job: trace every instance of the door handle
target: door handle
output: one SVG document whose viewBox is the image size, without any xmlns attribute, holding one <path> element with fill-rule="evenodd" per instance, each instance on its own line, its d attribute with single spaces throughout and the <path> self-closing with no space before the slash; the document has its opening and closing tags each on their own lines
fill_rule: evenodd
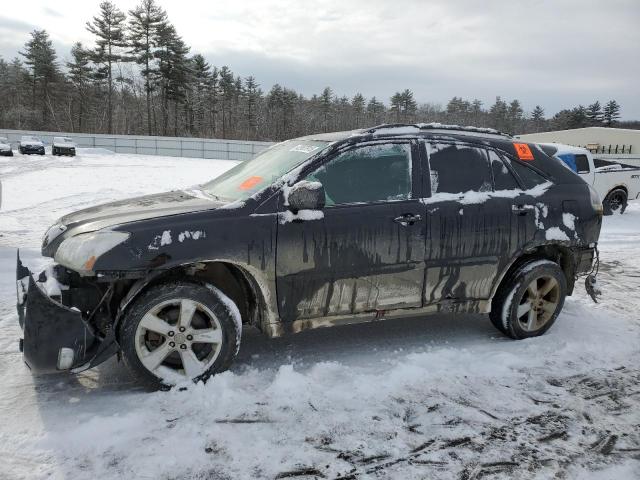
<svg viewBox="0 0 640 480">
<path fill-rule="evenodd" d="M 531 211 L 533 211 L 535 207 L 531 205 L 512 205 L 512 211 L 514 214 L 521 215 L 525 215 Z"/>
<path fill-rule="evenodd" d="M 416 215 L 412 214 L 404 214 L 402 215 L 397 217 L 392 220 L 402 226 L 411 226 L 422 219 L 421 215 L 417 214 Z"/>
</svg>

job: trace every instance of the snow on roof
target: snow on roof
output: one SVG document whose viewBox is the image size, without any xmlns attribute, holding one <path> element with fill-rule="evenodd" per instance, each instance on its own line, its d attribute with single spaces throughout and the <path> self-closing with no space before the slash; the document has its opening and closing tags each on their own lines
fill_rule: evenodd
<svg viewBox="0 0 640 480">
<path fill-rule="evenodd" d="M 366 133 L 383 134 L 387 133 L 400 134 L 414 134 L 426 130 L 438 131 L 439 130 L 448 132 L 455 131 L 459 131 L 464 133 L 468 133 L 488 135 L 497 135 L 511 138 L 511 136 L 507 134 L 491 128 L 487 128 L 471 126 L 463 126 L 434 122 L 430 123 L 402 124 L 384 124 L 368 129 L 362 130 L 362 133 Z"/>
</svg>

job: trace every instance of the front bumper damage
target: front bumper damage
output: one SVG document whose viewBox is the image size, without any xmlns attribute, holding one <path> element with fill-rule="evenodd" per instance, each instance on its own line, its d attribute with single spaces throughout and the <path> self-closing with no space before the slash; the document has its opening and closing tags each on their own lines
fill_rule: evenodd
<svg viewBox="0 0 640 480">
<path fill-rule="evenodd" d="M 102 337 L 85 319 L 81 311 L 76 308 L 66 306 L 47 295 L 37 283 L 29 269 L 23 266 L 18 253 L 16 273 L 17 287 L 17 307 L 19 322 L 25 337 L 20 341 L 25 363 L 35 373 L 54 373 L 65 371 L 77 373 L 93 367 L 116 353 L 119 349 L 114 333 L 110 332 Z"/>
</svg>

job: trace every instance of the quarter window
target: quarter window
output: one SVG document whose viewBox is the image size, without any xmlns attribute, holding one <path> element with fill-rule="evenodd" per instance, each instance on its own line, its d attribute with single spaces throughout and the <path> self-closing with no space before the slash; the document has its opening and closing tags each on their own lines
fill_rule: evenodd
<svg viewBox="0 0 640 480">
<path fill-rule="evenodd" d="M 519 186 L 515 178 L 505 163 L 505 161 L 495 152 L 489 149 L 488 154 L 491 166 L 494 180 L 494 190 L 512 190 L 519 189 Z"/>
<path fill-rule="evenodd" d="M 536 172 L 532 169 L 518 162 L 513 161 L 511 164 L 514 170 L 524 185 L 526 189 L 530 189 L 547 181 L 544 177 Z"/>
<path fill-rule="evenodd" d="M 481 149 L 464 145 L 434 144 L 429 146 L 429 160 L 431 180 L 431 189 L 432 195 L 438 193 L 463 193 L 469 191 L 476 191 L 483 192 L 492 190 L 492 175 L 485 152 Z"/>
<path fill-rule="evenodd" d="M 308 180 L 322 182 L 326 195 L 326 205 L 346 204 L 351 203 L 401 200 L 411 198 L 411 144 L 377 144 L 356 148 L 340 154 L 336 157 L 307 177 Z"/>
</svg>

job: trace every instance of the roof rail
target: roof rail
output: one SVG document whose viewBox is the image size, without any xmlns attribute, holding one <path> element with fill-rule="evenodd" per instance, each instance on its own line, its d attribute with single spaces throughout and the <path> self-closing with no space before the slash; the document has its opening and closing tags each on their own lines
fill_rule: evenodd
<svg viewBox="0 0 640 480">
<path fill-rule="evenodd" d="M 364 129 L 362 133 L 375 133 L 383 129 L 391 129 L 412 127 L 418 130 L 445 130 L 485 134 L 503 136 L 503 137 L 512 138 L 512 135 L 490 128 L 486 128 L 470 126 L 448 125 L 434 122 L 432 123 L 424 123 L 408 124 L 400 123 L 382 124 L 368 129 Z"/>
</svg>

